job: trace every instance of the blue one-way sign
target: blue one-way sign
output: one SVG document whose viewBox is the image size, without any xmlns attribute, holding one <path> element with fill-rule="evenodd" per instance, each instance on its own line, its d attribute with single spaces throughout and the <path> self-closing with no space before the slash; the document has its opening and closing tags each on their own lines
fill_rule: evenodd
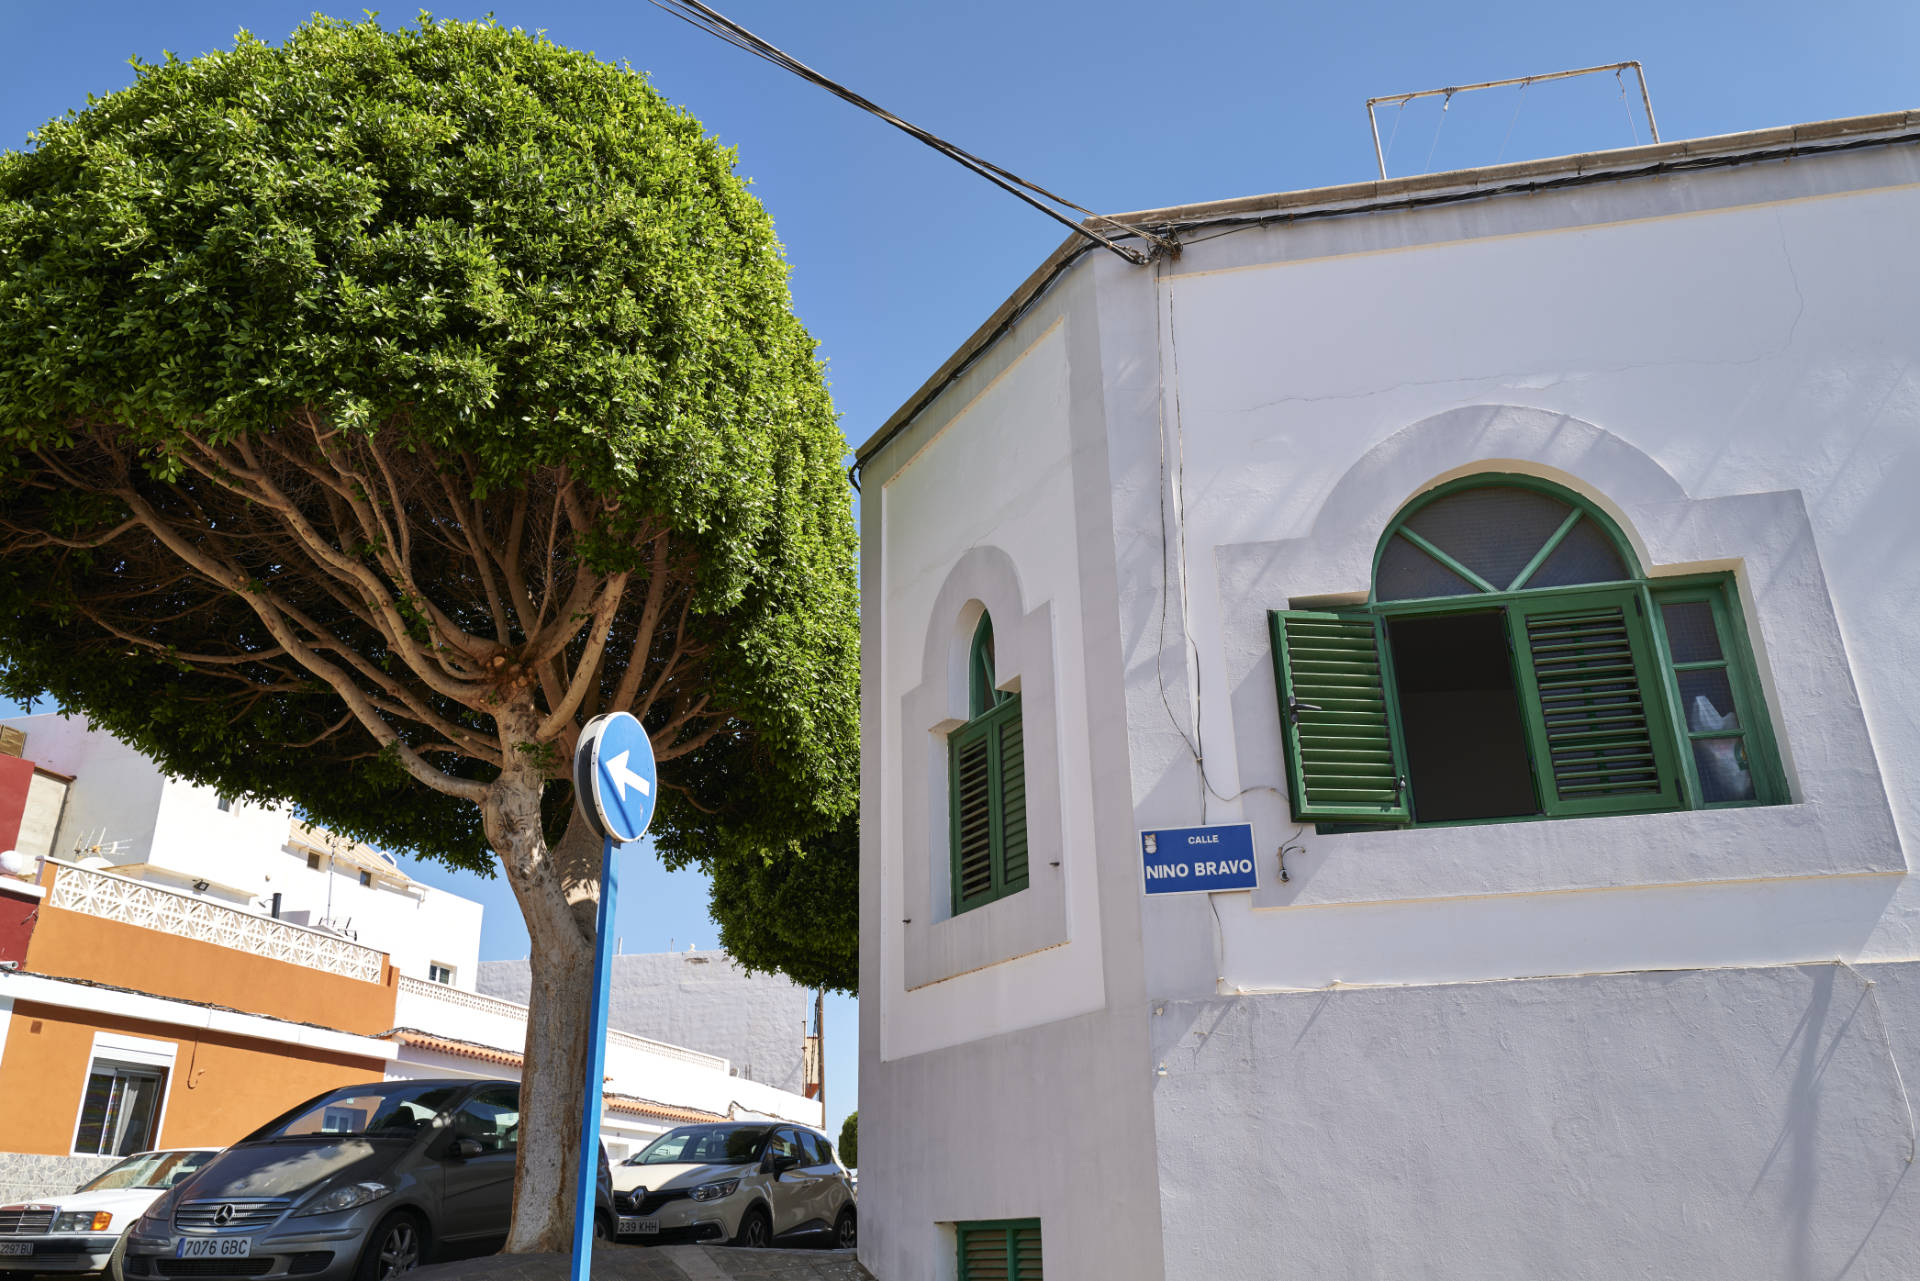
<svg viewBox="0 0 1920 1281">
<path fill-rule="evenodd" d="M 658 786 L 656 764 L 650 740 L 640 722 L 630 714 L 622 712 L 595 718 L 582 731 L 575 757 L 575 783 L 581 811 L 600 836 L 622 844 L 636 841 L 646 832 L 655 806 Z"/>
<path fill-rule="evenodd" d="M 1254 889 L 1256 880 L 1251 824 L 1233 824 L 1141 831 L 1141 842 L 1145 891 L 1148 895 Z"/>
</svg>

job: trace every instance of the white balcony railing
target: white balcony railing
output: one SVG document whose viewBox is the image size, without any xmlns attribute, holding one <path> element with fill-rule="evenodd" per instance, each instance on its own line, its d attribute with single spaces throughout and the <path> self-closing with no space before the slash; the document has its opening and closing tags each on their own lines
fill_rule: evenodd
<svg viewBox="0 0 1920 1281">
<path fill-rule="evenodd" d="M 111 873 L 50 859 L 58 869 L 48 901 L 51 906 L 221 946 L 329 973 L 374 983 L 384 982 L 385 953 L 335 935 L 256 914 Z"/>
<path fill-rule="evenodd" d="M 403 975 L 399 979 L 400 996 L 439 1001 L 462 1009 L 517 1021 L 524 1028 L 528 1008 L 520 1003 Z M 730 1070 L 730 1060 L 611 1029 L 608 1033 L 609 1042 L 621 1044 L 640 1051 L 725 1073 Z M 435 1028 L 423 1027 L 422 1031 L 433 1032 Z"/>
</svg>

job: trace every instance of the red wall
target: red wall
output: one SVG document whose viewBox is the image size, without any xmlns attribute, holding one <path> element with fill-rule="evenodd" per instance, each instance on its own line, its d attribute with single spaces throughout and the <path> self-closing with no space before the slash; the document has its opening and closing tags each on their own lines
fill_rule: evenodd
<svg viewBox="0 0 1920 1281">
<path fill-rule="evenodd" d="M 19 757 L 0 754 L 0 851 L 13 848 L 18 836 L 30 785 L 34 776 L 34 767 L 32 762 Z"/>
</svg>

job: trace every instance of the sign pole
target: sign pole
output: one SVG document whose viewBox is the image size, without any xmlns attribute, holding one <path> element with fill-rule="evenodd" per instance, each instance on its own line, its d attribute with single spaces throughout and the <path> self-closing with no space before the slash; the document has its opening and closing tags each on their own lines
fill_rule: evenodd
<svg viewBox="0 0 1920 1281">
<path fill-rule="evenodd" d="M 573 774 L 578 815 L 603 839 L 601 886 L 596 923 L 595 961 L 572 1257 L 572 1281 L 589 1281 L 599 1171 L 599 1142 L 617 887 L 615 853 L 642 839 L 652 818 L 659 779 L 651 742 L 642 724 L 629 713 L 619 712 L 594 718 L 583 727 L 574 753 Z"/>
<path fill-rule="evenodd" d="M 597 1204 L 599 1142 L 613 944 L 614 912 L 617 887 L 614 838 L 607 836 L 603 843 L 601 885 L 596 924 L 594 984 L 591 1010 L 579 1172 L 572 1256 L 572 1281 L 589 1281 Z"/>
</svg>

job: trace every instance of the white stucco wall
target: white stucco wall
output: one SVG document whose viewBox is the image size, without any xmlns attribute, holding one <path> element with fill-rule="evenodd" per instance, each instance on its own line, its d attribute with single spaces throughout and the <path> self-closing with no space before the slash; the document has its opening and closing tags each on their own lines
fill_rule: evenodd
<svg viewBox="0 0 1920 1281">
<path fill-rule="evenodd" d="M 615 1031 L 609 1033 L 605 1066 L 607 1092 L 728 1116 L 766 1115 L 819 1127 L 825 1122 L 821 1102 L 736 1075 L 727 1059 Z M 396 996 L 396 1026 L 515 1053 L 523 1053 L 526 1035 L 525 1006 L 502 998 L 446 989 L 436 984 L 403 981 Z M 405 1056 L 415 1064 L 458 1066 L 464 1073 L 518 1078 L 517 1069 L 410 1046 Z M 624 1118 L 614 1129 L 633 1130 Z"/>
<path fill-rule="evenodd" d="M 1184 435 L 1188 599 L 1208 772 L 1220 793 L 1254 792 L 1206 807 L 1210 821 L 1253 821 L 1264 886 L 1223 911 L 1226 989 L 1316 987 L 1330 981 L 1413 982 L 1655 966 L 1910 958 L 1916 894 L 1898 834 L 1920 819 L 1904 780 L 1920 753 L 1901 616 L 1920 589 L 1920 558 L 1891 552 L 1914 545 L 1920 514 L 1896 496 L 1919 467 L 1920 386 L 1904 336 L 1920 324 L 1914 159 L 1908 147 L 1407 214 L 1388 213 L 1214 241 L 1186 254 L 1170 284 L 1162 353 L 1179 367 L 1169 430 Z M 1798 803 L 1774 809 L 1303 838 L 1282 890 L 1271 854 L 1296 831 L 1279 792 L 1281 748 L 1263 613 L 1293 598 L 1366 592 L 1372 549 L 1394 510 L 1432 483 L 1476 470 L 1524 470 L 1564 481 L 1617 514 L 1652 573 L 1734 568 Z M 1162 990 L 1185 990 L 1197 975 L 1193 902 L 1148 905 Z M 1135 775 L 1141 825 L 1196 821 L 1190 761 Z M 1169 735 L 1158 692 L 1139 681 L 1131 699 L 1147 716 L 1137 747 Z M 1525 908 L 1455 899 L 1568 890 L 1607 891 Z M 1158 563 L 1136 555 L 1121 573 L 1157 588 Z M 1124 490 L 1122 524 L 1160 518 Z M 1801 879 L 1800 897 L 1779 898 L 1779 881 Z M 1669 885 L 1696 885 L 1677 909 Z"/>
<path fill-rule="evenodd" d="M 955 1221 L 1043 1216 L 1043 1262 L 1048 1277 L 1126 1277 L 1161 1251 L 1151 1149 L 1137 894 L 1111 860 L 1127 858 L 1127 762 L 1119 651 L 1108 623 L 1116 608 L 1105 442 L 1108 406 L 1140 400 L 1142 370 L 1113 379 L 1102 357 L 1106 331 L 1092 275 L 1065 283 L 1017 332 L 969 370 L 862 480 L 862 1259 L 875 1274 L 896 1281 L 953 1277 Z M 994 617 L 997 681 L 1021 693 L 1027 766 L 1030 881 L 1027 889 L 955 918 L 948 902 L 945 734 L 965 715 L 965 647 L 983 605 Z"/>
<path fill-rule="evenodd" d="M 955 976 L 928 984 L 912 973 L 906 952 L 909 924 L 953 916 L 945 901 L 948 881 L 945 734 L 964 713 L 966 654 L 981 600 L 975 589 L 944 592 L 957 549 L 988 545 L 1004 554 L 1012 579 L 994 616 L 999 678 L 1019 670 L 1016 631 L 1028 612 L 1046 606 L 1051 654 L 1031 654 L 1029 663 L 1081 653 L 1081 596 L 1068 412 L 1069 373 L 1064 322 L 1055 322 L 885 482 L 880 522 L 882 611 L 900 624 L 888 632 L 881 662 L 880 702 L 899 711 L 895 738 L 879 730 L 885 841 L 918 864 L 921 877 L 881 874 L 883 970 L 905 980 L 879 993 L 882 1058 L 899 1058 L 1101 1008 L 1105 1003 L 1090 829 L 1090 783 L 1083 692 L 1073 680 L 1054 682 L 1051 761 L 1031 694 L 1023 693 L 1029 776 L 1046 769 L 1058 779 L 1029 806 L 1031 890 L 971 914 L 955 928 L 1038 908 L 1043 894 L 1062 904 L 1068 927 L 1042 935 L 1037 943 L 986 947 Z M 952 691 L 943 715 L 914 714 L 908 695 L 929 683 Z M 929 804 L 910 808 L 902 793 L 910 769 Z M 1058 797 L 1057 810 L 1042 814 L 1049 792 Z M 919 901 L 908 901 L 912 884 L 924 884 Z"/>
<path fill-rule="evenodd" d="M 109 735 L 92 732 L 84 718 L 45 713 L 9 719 L 5 723 L 26 732 L 26 757 L 49 769 L 74 778 L 51 849 L 52 857 L 76 858 L 76 846 L 120 842 L 122 848 L 109 859 L 114 862 L 144 862 L 152 849 L 164 778 L 149 759 Z"/>
<path fill-rule="evenodd" d="M 401 885 L 376 877 L 368 887 L 359 883 L 360 868 L 341 860 L 330 868 L 324 855 L 318 869 L 308 868 L 306 850 L 286 848 L 288 818 L 283 812 L 274 856 L 251 861 L 262 879 L 262 893 L 282 892 L 282 914 L 304 915 L 310 925 L 327 918 L 352 931 L 362 943 L 385 950 L 396 968 L 409 977 L 428 980 L 432 963 L 450 966 L 454 972 L 453 987 L 475 991 L 479 970 L 478 958 L 483 911 L 481 903 L 446 891 L 416 883 Z"/>
<path fill-rule="evenodd" d="M 813 993 L 779 975 L 746 973 L 722 950 L 615 955 L 608 1012 L 610 1028 L 724 1059 L 737 1077 L 797 1095 L 804 1088 L 803 1045 L 813 1006 Z M 479 968 L 479 991 L 512 1001 L 526 1002 L 530 989 L 530 971 L 526 960 L 485 961 Z"/>
<path fill-rule="evenodd" d="M 1915 889 L 1906 848 L 1920 811 L 1908 780 L 1920 751 L 1910 633 L 1920 589 L 1920 369 L 1920 166 L 1913 143 L 1231 230 L 1144 271 L 1096 254 L 1079 262 L 863 471 L 863 1112 L 868 1112 L 862 1255 L 885 1276 L 950 1276 L 940 1225 L 957 1217 L 1040 1216 L 1050 1277 L 1692 1276 L 1904 1275 L 1920 1270 L 1897 1067 L 1920 1048 Z M 1299 598 L 1364 600 L 1375 542 L 1400 506 L 1435 483 L 1480 471 L 1523 471 L 1573 487 L 1618 520 L 1650 573 L 1733 572 L 1793 803 L 1752 809 L 1321 836 L 1288 817 L 1265 612 Z M 918 988 L 911 971 L 911 860 L 945 852 L 915 824 L 909 776 L 924 755 L 901 706 L 921 681 L 942 586 L 990 544 L 1016 565 L 1025 608 L 1050 603 L 1058 683 L 1086 700 L 1060 717 L 1062 805 L 1090 777 L 1069 936 L 1098 923 L 1103 987 L 1079 1017 L 1025 956 Z M 1073 1148 L 1084 1171 L 1138 1159 L 1145 1093 L 1158 1248 L 1104 1258 L 1074 1179 L 1034 1190 L 996 1147 Z M 1133 832 L 1203 822 L 1252 822 L 1261 881 L 1255 892 L 1145 900 Z M 965 1179 L 1021 1188 L 986 1213 L 951 1189 Z M 1876 965 L 1875 1000 L 1833 958 Z M 1091 1101 L 1063 1107 L 1050 1078 L 1065 1073 Z M 1120 757 L 1125 790 L 1101 786 L 1105 751 Z M 1063 460 L 1046 424 L 1062 412 L 1069 423 Z"/>
<path fill-rule="evenodd" d="M 1158 356 L 1179 371 L 1166 389 L 1166 450 L 1185 456 L 1185 604 L 1192 659 L 1163 664 L 1171 701 L 1221 795 L 1200 803 L 1196 770 L 1164 707 L 1146 633 L 1159 599 L 1159 432 L 1117 434 L 1116 494 L 1139 825 L 1251 820 L 1262 882 L 1255 892 L 1145 904 L 1163 1210 L 1166 1276 L 1300 1275 L 1787 1277 L 1913 1271 L 1920 1251 L 1902 1175 L 1908 1136 L 1893 1064 L 1912 1055 L 1920 1005 L 1901 965 L 1879 991 L 1891 1043 L 1846 971 L 1792 968 L 1833 959 L 1911 961 L 1916 898 L 1903 837 L 1913 829 L 1914 692 L 1904 653 L 1920 576 L 1920 513 L 1900 498 L 1920 464 L 1920 389 L 1905 336 L 1920 327 L 1914 156 L 1905 148 L 1247 233 L 1191 249 L 1161 288 Z M 1428 486 L 1473 471 L 1524 471 L 1567 483 L 1615 515 L 1651 573 L 1734 570 L 1796 803 L 1767 809 L 1322 836 L 1289 820 L 1264 612 L 1298 598 L 1365 597 L 1373 548 L 1395 510 Z M 1272 852 L 1291 841 L 1286 885 Z"/>
</svg>

